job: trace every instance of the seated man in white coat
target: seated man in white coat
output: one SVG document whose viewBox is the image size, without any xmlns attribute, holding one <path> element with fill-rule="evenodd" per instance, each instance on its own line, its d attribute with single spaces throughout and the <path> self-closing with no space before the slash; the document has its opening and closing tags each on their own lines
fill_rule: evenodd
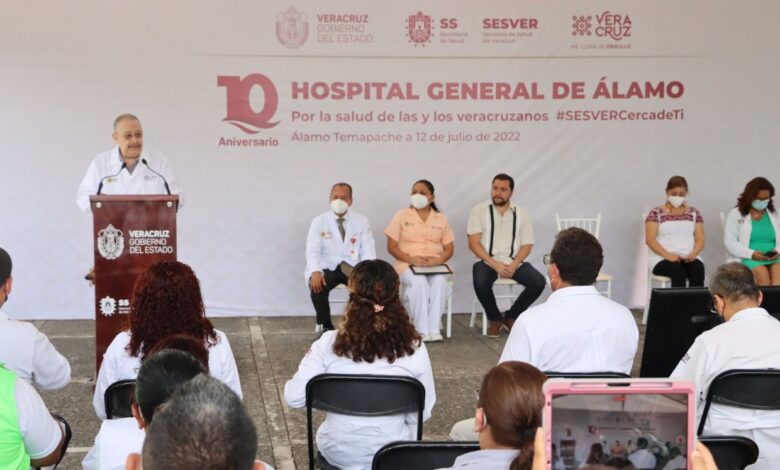
<svg viewBox="0 0 780 470">
<path fill-rule="evenodd" d="M 603 264 L 603 250 L 597 239 L 585 230 L 573 227 L 558 233 L 550 254 L 545 256 L 552 293 L 545 303 L 530 308 L 516 320 L 498 362 L 515 361 L 526 362 L 545 372 L 619 372 L 629 374 L 637 348 L 639 335 L 636 322 L 629 309 L 599 294 L 593 285 Z M 474 440 L 473 419 L 459 422 L 451 430 L 451 437 L 456 440 Z"/>
<path fill-rule="evenodd" d="M 351 268 L 360 261 L 376 259 L 375 243 L 367 218 L 348 209 L 352 204 L 352 188 L 349 184 L 341 182 L 333 185 L 330 192 L 330 209 L 314 218 L 309 229 L 306 244 L 306 259 L 305 278 L 310 288 L 311 298 L 316 312 L 317 324 L 322 326 L 322 332 L 335 329 L 332 323 L 328 299 L 330 291 L 340 284 L 346 284 Z"/>
<path fill-rule="evenodd" d="M 89 197 L 93 195 L 147 195 L 174 194 L 180 196 L 179 207 L 182 203 L 180 187 L 166 158 L 158 152 L 143 148 L 143 130 L 139 119 L 131 114 L 122 114 L 115 119 L 113 137 L 117 145 L 112 149 L 98 155 L 90 164 L 78 190 L 77 204 L 85 213 L 91 210 Z"/>
<path fill-rule="evenodd" d="M 722 372 L 733 369 L 751 369 L 780 368 L 780 322 L 759 306 L 763 298 L 748 267 L 736 262 L 732 262 L 719 267 L 711 279 L 709 287 L 715 309 L 726 321 L 722 324 L 698 336 L 691 347 L 671 374 L 671 378 L 693 380 L 698 394 L 697 425 L 700 420 L 708 389 L 713 379 Z M 747 468 L 756 469 L 780 469 L 780 411 L 750 410 L 714 404 L 710 408 L 704 430 L 704 435 L 740 435 L 752 439 L 759 447 L 759 457 L 757 463 Z"/>
<path fill-rule="evenodd" d="M 46 336 L 30 323 L 15 321 L 0 311 L 0 363 L 13 372 L 20 378 L 43 390 L 51 390 L 63 388 L 70 382 L 71 370 L 68 360 L 58 352 Z M 13 281 L 12 272 L 12 259 L 5 249 L 0 248 L 0 308 L 5 304 L 12 290 Z"/>
</svg>

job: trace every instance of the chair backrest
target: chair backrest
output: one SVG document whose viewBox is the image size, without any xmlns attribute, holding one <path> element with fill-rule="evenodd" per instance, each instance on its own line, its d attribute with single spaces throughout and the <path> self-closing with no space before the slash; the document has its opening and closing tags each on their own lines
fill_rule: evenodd
<svg viewBox="0 0 780 470">
<path fill-rule="evenodd" d="M 705 403 L 697 434 L 702 434 L 709 410 L 712 403 L 755 410 L 780 410 L 780 369 L 733 369 L 721 373 L 713 379 L 708 389 Z"/>
<path fill-rule="evenodd" d="M 425 388 L 416 378 L 406 376 L 358 375 L 330 374 L 319 374 L 308 381 L 306 388 L 307 426 L 310 468 L 314 468 L 313 430 L 312 409 L 347 415 L 366 417 L 373 417 L 412 413 L 417 413 L 417 440 L 422 439 L 422 427 L 425 398 Z"/>
<path fill-rule="evenodd" d="M 584 378 L 600 379 L 623 378 L 630 378 L 630 375 L 619 372 L 563 372 L 547 371 L 543 373 L 549 378 L 565 378 L 569 379 Z"/>
<path fill-rule="evenodd" d="M 106 415 L 108 419 L 132 417 L 131 402 L 135 389 L 135 379 L 117 381 L 110 385 L 105 392 L 104 397 Z"/>
<path fill-rule="evenodd" d="M 719 470 L 742 470 L 747 466 L 755 463 L 759 455 L 759 451 L 758 447 L 754 441 L 748 438 L 740 436 L 702 436 L 698 440 L 704 444 L 711 452 Z"/>
<path fill-rule="evenodd" d="M 557 229 L 559 232 L 570 227 L 577 227 L 586 230 L 596 238 L 599 238 L 601 215 L 599 212 L 595 218 L 561 218 L 557 213 L 555 214 Z"/>
<path fill-rule="evenodd" d="M 385 445 L 375 454 L 372 465 L 372 470 L 395 470 L 399 469 L 410 470 L 432 470 L 451 467 L 458 456 L 470 452 L 480 450 L 479 442 L 428 441 L 397 441 Z"/>
</svg>

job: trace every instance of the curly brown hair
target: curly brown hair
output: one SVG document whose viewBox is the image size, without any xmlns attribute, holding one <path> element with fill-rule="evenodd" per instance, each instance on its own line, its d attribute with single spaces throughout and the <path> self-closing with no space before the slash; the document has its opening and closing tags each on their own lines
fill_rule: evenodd
<svg viewBox="0 0 780 470">
<path fill-rule="evenodd" d="M 138 277 L 133 290 L 130 314 L 128 318 L 128 327 L 131 338 L 126 350 L 133 357 L 143 357 L 149 353 L 160 340 L 175 334 L 187 334 L 202 340 L 207 347 L 216 345 L 218 341 L 216 332 L 212 324 L 205 316 L 205 311 L 198 279 L 190 267 L 177 261 L 163 261 L 154 264 Z"/>
<path fill-rule="evenodd" d="M 770 201 L 767 209 L 774 214 L 775 208 L 772 199 L 775 194 L 775 188 L 765 177 L 756 177 L 749 181 L 746 185 L 743 192 L 738 198 L 736 206 L 741 214 L 745 216 L 749 213 L 753 200 L 757 198 L 758 193 L 763 190 L 768 190 L 770 193 Z"/>
<path fill-rule="evenodd" d="M 396 358 L 414 354 L 415 350 L 421 343 L 421 338 L 412 324 L 409 316 L 399 297 L 399 277 L 391 265 L 383 260 L 367 260 L 357 264 L 350 275 L 348 285 L 350 296 L 345 311 L 344 318 L 339 327 L 333 349 L 336 356 L 349 357 L 354 361 L 371 363 L 378 358 L 383 358 L 392 364 Z"/>
</svg>

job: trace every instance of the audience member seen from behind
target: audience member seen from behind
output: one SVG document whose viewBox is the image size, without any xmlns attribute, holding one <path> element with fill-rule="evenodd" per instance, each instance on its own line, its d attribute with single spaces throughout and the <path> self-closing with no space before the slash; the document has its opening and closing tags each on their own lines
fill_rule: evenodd
<svg viewBox="0 0 780 470">
<path fill-rule="evenodd" d="M 663 470 L 687 470 L 687 459 L 683 456 L 679 447 L 671 447 L 669 454 L 670 460 L 664 465 Z"/>
<path fill-rule="evenodd" d="M 606 462 L 608 458 L 604 452 L 603 445 L 600 443 L 592 443 L 590 451 L 588 456 L 579 466 L 580 468 L 589 466 L 594 465 L 599 465 Z"/>
<path fill-rule="evenodd" d="M 558 233 L 550 254 L 545 256 L 551 287 L 553 291 L 545 303 L 532 307 L 519 317 L 505 345 L 500 361 L 521 361 L 529 363 L 544 371 L 567 372 L 613 372 L 630 373 L 638 342 L 638 330 L 633 316 L 627 308 L 599 294 L 593 285 L 603 262 L 603 253 L 601 245 L 595 237 L 583 229 L 572 227 Z"/>
<path fill-rule="evenodd" d="M 162 349 L 150 352 L 141 365 L 136 380 L 134 398 L 131 405 L 133 417 L 104 420 L 95 439 L 95 443 L 82 462 L 82 470 L 108 470 L 124 466 L 128 455 L 132 453 L 140 453 L 145 435 L 144 429 L 151 423 L 156 410 L 169 399 L 174 390 L 183 383 L 202 373 L 207 373 L 207 362 L 202 362 L 192 354 L 176 349 Z M 179 348 L 194 349 L 199 356 L 206 357 L 206 349 L 198 339 L 181 337 L 173 341 Z M 159 344 L 169 341 L 163 340 Z"/>
<path fill-rule="evenodd" d="M 43 401 L 34 388 L 27 381 L 18 379 L 15 373 L 0 364 L 0 468 L 11 470 L 26 470 L 32 467 L 41 467 L 53 465 L 59 461 L 63 453 L 64 433 L 58 422 L 52 417 Z"/>
<path fill-rule="evenodd" d="M 388 251 L 395 259 L 395 267 L 405 288 L 405 292 L 414 326 L 421 335 L 424 341 L 442 341 L 441 328 L 441 320 L 449 288 L 449 274 L 415 274 L 410 267 L 427 267 L 445 264 L 454 254 L 454 234 L 444 214 L 440 212 L 435 202 L 434 188 L 431 182 L 423 179 L 414 183 L 411 196 L 411 206 L 398 211 L 385 229 Z"/>
<path fill-rule="evenodd" d="M 163 261 L 150 266 L 147 271 L 140 275 L 134 287 L 129 318 L 129 329 L 118 334 L 106 350 L 97 378 L 93 399 L 93 406 L 99 419 L 105 419 L 104 398 L 105 390 L 116 381 L 135 378 L 142 359 L 162 339 L 175 334 L 187 334 L 200 339 L 209 352 L 209 369 L 211 374 L 224 382 L 241 396 L 240 380 L 231 348 L 226 335 L 215 328 L 206 317 L 198 279 L 188 265 L 175 261 Z"/>
<path fill-rule="evenodd" d="M 628 458 L 638 470 L 655 470 L 656 464 L 656 458 L 652 451 L 648 447 L 648 442 L 646 438 L 642 437 L 637 439 L 637 450 L 631 454 Z"/>
<path fill-rule="evenodd" d="M 471 468 L 486 470 L 531 470 L 534 457 L 534 440 L 537 430 L 541 425 L 544 402 L 542 386 L 546 378 L 544 374 L 534 367 L 526 363 L 514 361 L 499 363 L 484 376 L 478 395 L 478 400 L 475 418 L 475 427 L 481 450 L 461 455 L 454 462 L 452 469 Z"/>
<path fill-rule="evenodd" d="M 649 211 L 645 221 L 646 243 L 650 250 L 648 258 L 649 266 L 653 274 L 669 277 L 673 287 L 685 287 L 687 282 L 689 286 L 704 286 L 704 264 L 698 257 L 704 247 L 703 219 L 699 210 L 687 204 L 688 186 L 686 179 L 681 176 L 672 176 L 666 185 L 666 203 Z"/>
<path fill-rule="evenodd" d="M 285 399 L 288 405 L 295 408 L 305 407 L 307 382 L 317 375 L 325 373 L 348 374 L 393 375 L 411 376 L 420 381 L 426 390 L 423 420 L 430 418 L 436 398 L 433 376 L 429 356 L 399 297 L 399 278 L 391 265 L 381 260 L 368 260 L 357 264 L 350 275 L 348 286 L 350 294 L 342 322 L 336 331 L 325 332 L 311 347 L 302 360 L 295 375 L 285 386 Z M 370 469 L 373 457 L 378 449 L 391 441 L 416 439 L 416 415 L 401 415 L 377 417 L 360 417 L 328 413 L 316 436 L 317 449 L 329 463 L 339 468 Z"/>
<path fill-rule="evenodd" d="M 126 469 L 158 470 L 224 469 L 239 470 L 273 470 L 270 466 L 254 459 L 257 448 L 257 434 L 253 423 L 237 395 L 222 382 L 204 374 L 200 374 L 177 388 L 167 403 L 154 414 L 154 421 L 149 425 L 141 456 L 134 454 L 128 456 Z"/>
<path fill-rule="evenodd" d="M 71 370 L 68 360 L 58 352 L 46 336 L 33 325 L 29 323 L 14 320 L 0 311 L 0 362 L 7 368 L 15 373 L 17 377 L 32 383 L 42 390 L 53 390 L 62 388 L 70 382 Z M 12 259 L 6 250 L 0 247 L 0 309 L 5 304 L 11 293 L 13 285 L 12 266 Z"/>
<path fill-rule="evenodd" d="M 523 361 L 547 372 L 613 372 L 630 373 L 638 342 L 638 330 L 633 316 L 627 308 L 599 294 L 593 285 L 603 264 L 603 251 L 597 239 L 585 230 L 571 226 L 557 234 L 551 253 L 545 256 L 551 287 L 554 291 L 544 303 L 531 307 L 516 320 L 498 363 L 509 361 Z M 473 418 L 455 423 L 450 433 L 451 439 L 459 441 L 475 441 Z"/>
<path fill-rule="evenodd" d="M 780 362 L 780 323 L 764 309 L 760 307 L 762 296 L 749 269 L 740 263 L 732 262 L 719 267 L 711 278 L 709 287 L 713 300 L 713 308 L 724 318 L 725 322 L 699 335 L 671 374 L 673 378 L 693 381 L 698 392 L 697 415 L 697 426 L 700 421 L 707 392 L 713 379 L 722 372 L 735 369 L 777 369 Z M 715 403 L 710 407 L 704 429 L 704 435 L 740 435 L 751 439 L 760 447 L 759 459 L 750 469 L 780 469 L 780 411 L 737 408 Z"/>
<path fill-rule="evenodd" d="M 724 241 L 732 261 L 739 261 L 751 270 L 758 285 L 780 285 L 780 231 L 780 227 L 772 198 L 776 195 L 774 187 L 766 178 L 757 177 L 748 182 L 738 199 L 736 207 L 729 212 L 725 222 Z"/>
</svg>

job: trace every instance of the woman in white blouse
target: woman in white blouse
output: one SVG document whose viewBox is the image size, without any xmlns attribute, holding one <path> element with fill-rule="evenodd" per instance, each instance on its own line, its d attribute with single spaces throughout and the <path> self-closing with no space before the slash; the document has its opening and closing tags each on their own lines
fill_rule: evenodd
<svg viewBox="0 0 780 470">
<path fill-rule="evenodd" d="M 153 265 L 140 275 L 134 287 L 131 305 L 132 309 L 128 317 L 129 328 L 116 336 L 105 352 L 97 377 L 93 398 L 93 407 L 99 419 L 106 419 L 104 396 L 106 389 L 116 381 L 128 379 L 135 379 L 144 356 L 162 339 L 177 334 L 187 334 L 202 340 L 209 352 L 209 369 L 212 376 L 222 381 L 242 398 L 240 381 L 234 357 L 227 336 L 213 326 L 206 316 L 198 279 L 190 267 L 177 261 L 163 261 Z"/>
<path fill-rule="evenodd" d="M 456 469 L 504 470 L 531 470 L 534 458 L 534 447 L 537 430 L 542 425 L 542 409 L 544 405 L 544 395 L 542 389 L 546 376 L 539 370 L 527 363 L 518 361 L 506 361 L 493 368 L 484 376 L 479 392 L 475 420 L 475 431 L 477 432 L 481 450 L 464 454 L 458 457 L 451 468 Z"/>
<path fill-rule="evenodd" d="M 669 179 L 666 189 L 666 203 L 650 211 L 645 221 L 646 244 L 651 250 L 648 257 L 648 262 L 653 274 L 669 277 L 673 287 L 686 287 L 686 282 L 690 286 L 703 286 L 705 276 L 704 265 L 698 257 L 704 247 L 703 219 L 699 210 L 687 204 L 688 186 L 686 179 L 681 176 L 674 176 Z"/>
<path fill-rule="evenodd" d="M 399 297 L 399 277 L 389 263 L 379 260 L 367 260 L 356 265 L 349 278 L 348 287 L 350 294 L 343 320 L 337 330 L 325 332 L 311 347 L 302 360 L 295 375 L 285 386 L 285 400 L 292 408 L 303 408 L 306 401 L 306 385 L 314 376 L 325 373 L 350 374 L 394 375 L 410 376 L 419 380 L 426 390 L 423 420 L 430 418 L 436 398 L 433 376 L 429 356 Z M 370 469 L 374 455 L 379 448 L 392 441 L 415 439 L 416 415 L 400 415 L 377 417 L 361 417 L 329 413 L 317 432 L 316 441 L 319 453 L 332 465 L 345 470 Z"/>
</svg>

